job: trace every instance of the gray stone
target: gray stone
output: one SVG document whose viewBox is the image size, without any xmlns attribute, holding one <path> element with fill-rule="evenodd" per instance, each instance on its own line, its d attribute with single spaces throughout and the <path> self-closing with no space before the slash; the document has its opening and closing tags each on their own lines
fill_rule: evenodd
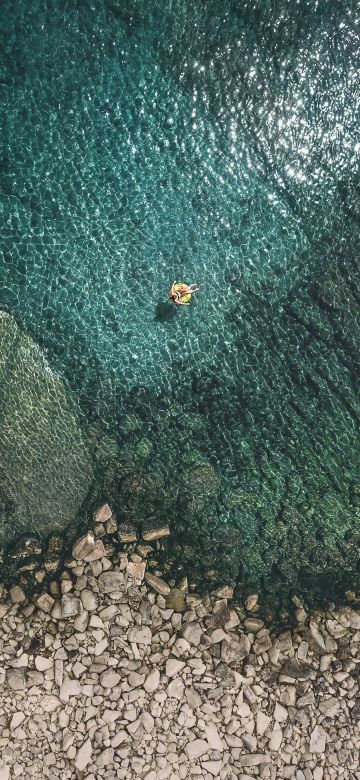
<svg viewBox="0 0 360 780">
<path fill-rule="evenodd" d="M 63 382 L 48 364 L 43 353 L 30 337 L 24 333 L 10 314 L 0 311 L 0 406 L 1 410 L 0 425 L 0 465 L 3 499 L 11 505 L 11 523 L 1 523 L 0 534 L 0 543 L 7 543 L 30 527 L 32 531 L 49 532 L 66 528 L 74 519 L 89 489 L 93 474 L 89 449 L 81 430 L 80 423 L 73 404 L 69 399 Z"/>
<path fill-rule="evenodd" d="M 7 683 L 10 688 L 15 691 L 20 690 L 25 690 L 25 674 L 23 669 L 15 669 L 13 670 L 8 670 L 7 675 Z"/>
<path fill-rule="evenodd" d="M 119 591 L 123 591 L 125 583 L 125 578 L 123 573 L 118 571 L 110 571 L 112 570 L 103 572 L 99 577 L 98 582 L 100 587 L 103 592 L 108 593 Z"/>
<path fill-rule="evenodd" d="M 37 598 L 36 602 L 37 606 L 45 612 L 50 613 L 55 602 L 54 598 L 49 594 L 47 593 L 43 593 Z"/>
<path fill-rule="evenodd" d="M 238 639 L 234 638 L 229 635 L 227 639 L 223 640 L 221 648 L 221 659 L 228 663 L 237 663 L 244 659 L 249 652 L 251 647 L 250 642 L 247 636 L 244 634 Z"/>
<path fill-rule="evenodd" d="M 143 645 L 150 645 L 152 640 L 152 636 L 150 628 L 147 626 L 137 627 L 131 628 L 128 634 L 129 641 L 132 642 Z"/>
<path fill-rule="evenodd" d="M 239 763 L 243 766 L 258 766 L 261 764 L 268 764 L 270 761 L 270 757 L 266 754 L 254 753 L 247 755 L 241 755 L 239 758 Z"/>
<path fill-rule="evenodd" d="M 320 701 L 319 705 L 319 709 L 321 713 L 327 717 L 334 717 L 339 711 L 340 707 L 340 703 L 339 699 L 332 697 Z"/>
</svg>

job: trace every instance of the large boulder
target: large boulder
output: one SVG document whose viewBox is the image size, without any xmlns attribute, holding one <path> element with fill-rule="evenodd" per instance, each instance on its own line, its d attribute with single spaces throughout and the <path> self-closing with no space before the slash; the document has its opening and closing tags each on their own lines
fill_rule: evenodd
<svg viewBox="0 0 360 780">
<path fill-rule="evenodd" d="M 12 315 L 0 311 L 0 544 L 4 545 L 26 531 L 45 533 L 65 528 L 74 518 L 89 489 L 92 478 L 92 469 L 89 449 L 85 442 L 75 411 L 72 407 L 63 382 L 50 368 L 39 348 L 19 327 Z"/>
</svg>

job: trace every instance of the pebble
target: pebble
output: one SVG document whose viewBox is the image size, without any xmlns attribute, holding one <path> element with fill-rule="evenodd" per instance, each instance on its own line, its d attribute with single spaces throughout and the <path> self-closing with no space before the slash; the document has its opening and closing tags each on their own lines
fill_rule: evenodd
<svg viewBox="0 0 360 780">
<path fill-rule="evenodd" d="M 74 560 L 82 560 L 93 551 L 95 544 L 94 534 L 90 531 L 82 537 L 73 545 L 72 552 L 72 556 Z"/>
<path fill-rule="evenodd" d="M 322 727 L 317 725 L 313 730 L 310 735 L 310 740 L 309 749 L 310 753 L 324 753 L 326 744 L 326 733 Z"/>
<path fill-rule="evenodd" d="M 106 553 L 104 545 L 101 539 L 97 539 L 92 550 L 84 557 L 84 561 L 88 563 L 97 561 L 104 557 L 105 557 Z"/>
<path fill-rule="evenodd" d="M 23 602 L 26 601 L 26 596 L 23 590 L 20 586 L 16 585 L 11 588 L 9 593 L 10 595 L 11 600 L 13 604 L 18 604 Z"/>
<path fill-rule="evenodd" d="M 359 683 L 356 664 L 360 646 L 360 625 L 357 610 L 345 607 L 308 615 L 303 608 L 299 628 L 273 634 L 260 618 L 247 614 L 236 605 L 229 611 L 226 600 L 234 594 L 228 585 L 202 597 L 183 584 L 145 572 L 157 555 L 149 544 L 113 554 L 106 540 L 105 523 L 117 524 L 107 504 L 102 506 L 97 520 L 99 532 L 84 555 L 89 533 L 77 542 L 77 557 L 59 577 L 52 576 L 48 592 L 34 598 L 38 611 L 24 591 L 21 597 L 13 585 L 6 604 L 0 604 L 0 684 L 2 688 L 0 719 L 0 747 L 6 780 L 23 777 L 70 780 L 75 776 L 84 780 L 213 780 L 276 780 L 337 780 L 358 772 Z M 258 597 L 253 594 L 253 601 L 246 600 L 248 612 L 258 611 Z"/>
<path fill-rule="evenodd" d="M 150 628 L 147 625 L 142 627 L 137 627 L 130 629 L 129 634 L 129 641 L 132 642 L 143 645 L 150 645 L 152 640 L 152 636 Z"/>
<path fill-rule="evenodd" d="M 217 728 L 214 723 L 209 723 L 211 724 L 205 725 L 205 729 L 206 739 L 211 749 L 216 750 L 223 751 L 224 747 L 223 742 L 220 736 Z"/>
<path fill-rule="evenodd" d="M 166 582 L 160 578 L 147 572 L 145 575 L 145 579 L 149 586 L 155 591 L 160 594 L 165 596 L 169 594 L 171 590 L 170 586 Z"/>
<path fill-rule="evenodd" d="M 105 522 L 110 519 L 112 518 L 112 511 L 108 503 L 104 503 L 101 507 L 97 509 L 94 515 L 94 521 L 97 523 Z"/>
<path fill-rule="evenodd" d="M 36 657 L 35 658 L 35 666 L 38 671 L 42 672 L 50 669 L 53 668 L 54 662 L 52 658 L 50 658 L 42 656 L 38 656 Z"/>
<path fill-rule="evenodd" d="M 160 680 L 160 673 L 158 669 L 153 669 L 146 678 L 144 682 L 144 688 L 146 692 L 151 693 L 155 692 L 158 689 Z"/>
<path fill-rule="evenodd" d="M 80 592 L 80 598 L 84 609 L 91 612 L 96 610 L 98 607 L 98 600 L 97 595 L 90 590 L 86 588 Z"/>
<path fill-rule="evenodd" d="M 80 599 L 72 596 L 68 594 L 64 594 L 61 599 L 61 605 L 62 617 L 66 619 L 70 617 L 75 617 L 81 614 L 82 610 L 82 604 Z"/>
<path fill-rule="evenodd" d="M 171 678 L 178 674 L 185 666 L 185 662 L 181 661 L 180 660 L 171 658 L 166 661 L 166 677 Z"/>
<path fill-rule="evenodd" d="M 122 572 L 114 571 L 105 571 L 99 576 L 98 581 L 99 585 L 101 589 L 104 593 L 120 592 L 123 590 L 125 583 L 124 575 Z"/>
<path fill-rule="evenodd" d="M 188 759 L 192 761 L 200 757 L 205 754 L 209 751 L 209 745 L 205 740 L 201 739 L 195 739 L 189 742 L 185 747 L 185 751 Z"/>
<path fill-rule="evenodd" d="M 101 685 L 105 688 L 112 688 L 117 685 L 121 678 L 120 674 L 119 674 L 112 669 L 108 669 L 101 674 L 100 679 Z"/>
<path fill-rule="evenodd" d="M 41 609 L 46 613 L 50 613 L 53 606 L 55 602 L 55 600 L 51 595 L 47 593 L 43 593 L 37 598 L 36 602 L 37 606 Z"/>
<path fill-rule="evenodd" d="M 74 763 L 76 769 L 82 772 L 90 762 L 92 757 L 92 745 L 89 737 L 81 746 L 77 752 Z"/>
<path fill-rule="evenodd" d="M 25 714 L 22 712 L 15 712 L 12 717 L 10 724 L 10 730 L 12 731 L 16 729 L 25 719 Z"/>
</svg>

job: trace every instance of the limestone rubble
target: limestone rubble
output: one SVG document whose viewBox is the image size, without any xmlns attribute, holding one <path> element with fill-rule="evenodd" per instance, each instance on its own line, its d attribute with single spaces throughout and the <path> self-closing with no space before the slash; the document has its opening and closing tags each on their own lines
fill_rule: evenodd
<svg viewBox="0 0 360 780">
<path fill-rule="evenodd" d="M 245 619 L 241 610 L 228 604 L 232 588 L 226 587 L 204 597 L 186 591 L 186 582 L 174 589 L 162 579 L 145 573 L 147 561 L 131 549 L 118 553 L 103 548 L 104 555 L 86 561 L 78 552 L 85 549 L 87 536 L 73 546 L 77 557 L 69 561 L 66 576 L 62 573 L 58 597 L 45 592 L 31 602 L 21 588 L 13 588 L 0 605 L 0 779 L 99 780 L 187 780 L 236 780 L 291 778 L 298 780 L 359 779 L 360 729 L 359 667 L 360 659 L 360 614 L 347 606 L 309 615 L 299 606 L 298 623 L 294 630 L 270 631 L 256 614 L 257 598 L 251 597 Z M 105 512 L 95 522 L 108 519 Z"/>
</svg>

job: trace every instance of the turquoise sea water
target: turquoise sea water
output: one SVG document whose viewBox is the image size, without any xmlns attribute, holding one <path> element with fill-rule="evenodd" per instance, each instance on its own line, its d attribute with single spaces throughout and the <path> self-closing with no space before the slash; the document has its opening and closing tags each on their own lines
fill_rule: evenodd
<svg viewBox="0 0 360 780">
<path fill-rule="evenodd" d="M 109 497 L 120 515 L 140 523 L 148 518 L 171 521 L 174 542 L 171 555 L 204 581 L 231 579 L 242 592 L 259 588 L 271 598 L 304 590 L 312 596 L 331 595 L 359 583 L 359 419 L 358 366 L 360 281 L 359 270 L 359 15 L 354 2 L 211 2 L 118 0 L 5 2 L 0 7 L 0 90 L 2 134 L 0 156 L 1 245 L 1 302 L 43 348 L 53 369 L 64 377 L 82 410 L 84 427 L 94 445 L 97 480 L 92 496 Z M 190 307 L 171 307 L 166 292 L 174 279 L 197 283 L 201 289 Z"/>
</svg>

